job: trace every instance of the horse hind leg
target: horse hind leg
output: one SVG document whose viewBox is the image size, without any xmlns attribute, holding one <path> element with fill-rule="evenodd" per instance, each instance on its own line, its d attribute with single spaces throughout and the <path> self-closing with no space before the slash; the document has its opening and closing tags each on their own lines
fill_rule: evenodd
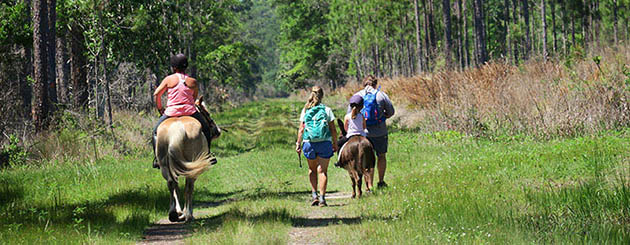
<svg viewBox="0 0 630 245">
<path fill-rule="evenodd" d="M 358 197 L 360 198 L 362 195 L 362 179 L 363 177 L 361 173 L 358 173 L 357 180 Z"/>
<path fill-rule="evenodd" d="M 193 214 L 193 206 L 192 208 L 193 199 L 194 183 L 196 179 L 192 178 L 186 178 L 185 190 L 185 194 L 186 202 L 184 208 L 183 214 L 178 219 L 186 222 L 192 221 L 194 219 Z"/>
<path fill-rule="evenodd" d="M 169 217 L 169 221 L 174 222 L 180 221 L 179 217 L 182 212 L 179 202 L 178 197 L 179 189 L 177 181 L 173 180 L 167 181 L 167 183 L 170 193 L 170 200 Z"/>
<path fill-rule="evenodd" d="M 350 173 L 350 177 L 352 184 L 352 186 L 353 190 L 351 198 L 355 198 L 356 196 L 356 182 L 355 177 L 351 174 L 353 173 Z"/>
</svg>

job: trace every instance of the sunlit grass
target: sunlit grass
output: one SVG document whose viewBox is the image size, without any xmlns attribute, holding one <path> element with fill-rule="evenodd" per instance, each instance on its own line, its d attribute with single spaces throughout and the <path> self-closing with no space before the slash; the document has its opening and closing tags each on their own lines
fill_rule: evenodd
<svg viewBox="0 0 630 245">
<path fill-rule="evenodd" d="M 302 159 L 304 167 L 300 169 L 294 147 L 297 118 L 303 102 L 274 100 L 248 104 L 238 109 L 213 115 L 219 125 L 228 130 L 213 144 L 213 151 L 219 155 L 219 162 L 197 180 L 195 194 L 195 220 L 187 227 L 195 232 L 185 241 L 194 243 L 245 244 L 287 244 L 292 229 L 314 221 L 308 216 L 313 212 L 322 212 L 332 223 L 316 223 L 315 227 L 329 241 L 342 244 L 421 243 L 627 243 L 630 236 L 630 200 L 629 181 L 630 137 L 626 131 L 603 132 L 593 136 L 542 141 L 523 136 L 488 139 L 471 137 L 452 131 L 424 134 L 411 131 L 391 130 L 386 181 L 391 185 L 359 200 L 329 200 L 329 204 L 347 204 L 324 208 L 310 207 L 306 160 Z M 141 240 L 143 230 L 166 215 L 168 208 L 168 193 L 165 182 L 157 170 L 150 168 L 151 160 L 144 152 L 137 155 L 108 157 L 103 155 L 100 160 L 57 164 L 43 164 L 36 167 L 21 166 L 0 170 L 0 240 L 9 243 L 128 243 Z M 351 192 L 350 181 L 345 170 L 330 167 L 328 191 L 333 192 Z"/>
</svg>

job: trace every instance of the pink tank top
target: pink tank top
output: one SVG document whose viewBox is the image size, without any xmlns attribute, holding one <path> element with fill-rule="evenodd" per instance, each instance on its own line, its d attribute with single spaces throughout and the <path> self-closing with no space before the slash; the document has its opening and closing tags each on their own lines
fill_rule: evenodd
<svg viewBox="0 0 630 245">
<path fill-rule="evenodd" d="M 188 116 L 193 114 L 197 111 L 194 105 L 194 90 L 186 86 L 185 81 L 187 76 L 182 74 L 176 73 L 179 79 L 179 81 L 177 85 L 167 90 L 167 107 L 164 114 L 170 117 L 181 116 Z"/>
<path fill-rule="evenodd" d="M 357 113 L 356 117 L 354 120 L 350 115 L 348 122 L 347 134 L 346 137 L 348 138 L 352 136 L 357 135 L 366 136 L 366 134 L 363 127 L 363 122 L 364 118 L 362 114 L 361 113 Z"/>
</svg>

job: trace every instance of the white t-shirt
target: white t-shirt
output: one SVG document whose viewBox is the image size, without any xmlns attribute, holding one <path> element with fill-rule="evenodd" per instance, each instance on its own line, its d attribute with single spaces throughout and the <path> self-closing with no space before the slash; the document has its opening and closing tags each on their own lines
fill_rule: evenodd
<svg viewBox="0 0 630 245">
<path fill-rule="evenodd" d="M 336 119 L 332 110 L 332 109 L 326 106 L 325 107 L 325 111 L 327 115 L 328 119 L 329 117 L 329 122 L 334 122 Z M 305 111 L 304 108 L 301 112 L 300 117 L 300 123 L 304 123 L 305 115 Z M 328 138 L 330 139 L 325 139 L 331 141 L 332 141 L 332 138 Z M 308 140 L 304 140 L 304 142 L 308 142 Z"/>
</svg>

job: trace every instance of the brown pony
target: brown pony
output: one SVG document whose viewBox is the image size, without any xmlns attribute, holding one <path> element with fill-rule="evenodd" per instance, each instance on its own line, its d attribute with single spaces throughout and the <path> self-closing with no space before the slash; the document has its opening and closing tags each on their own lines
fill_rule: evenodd
<svg viewBox="0 0 630 245">
<path fill-rule="evenodd" d="M 202 132 L 200 122 L 194 118 L 189 116 L 169 118 L 162 122 L 157 129 L 156 154 L 162 175 L 166 179 L 168 188 L 170 192 L 170 198 L 169 219 L 171 222 L 182 221 L 190 222 L 193 218 L 192 213 L 192 195 L 194 188 L 194 183 L 198 176 L 208 169 L 210 165 L 216 164 L 216 158 L 210 156 L 210 146 Z M 211 128 L 211 139 L 218 138 L 221 132 L 219 128 L 210 117 L 205 108 L 205 105 L 200 98 L 197 102 L 197 109 L 208 121 Z M 186 179 L 185 190 L 186 203 L 183 210 L 181 209 L 178 198 L 178 177 L 183 175 Z"/>
<path fill-rule="evenodd" d="M 358 136 L 351 136 L 341 149 L 339 151 L 339 166 L 347 170 L 351 178 L 353 190 L 352 198 L 357 197 L 357 188 L 358 190 L 358 197 L 361 197 L 362 193 L 362 178 L 365 177 L 367 191 L 370 191 L 372 182 L 371 179 L 375 164 L 375 154 L 371 142 L 364 136 L 356 135 Z M 337 118 L 337 122 L 341 132 L 342 132 L 341 137 L 345 137 L 346 133 L 343 122 Z"/>
</svg>

